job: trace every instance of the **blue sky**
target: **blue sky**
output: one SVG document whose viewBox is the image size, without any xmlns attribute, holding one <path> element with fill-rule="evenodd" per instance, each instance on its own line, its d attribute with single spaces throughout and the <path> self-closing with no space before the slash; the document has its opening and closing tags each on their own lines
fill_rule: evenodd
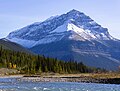
<svg viewBox="0 0 120 91">
<path fill-rule="evenodd" d="M 10 32 L 21 28 L 27 25 L 31 24 L 35 22 L 39 22 L 44 20 L 50 17 L 55 15 L 59 15 L 67 12 L 73 9 L 75 9 L 85 13 L 85 14 L 89 16 L 98 23 L 104 27 L 108 28 L 111 35 L 115 37 L 120 39 L 120 27 L 119 29 L 120 23 L 120 0 L 0 0 L 0 38 L 7 36 Z"/>
</svg>

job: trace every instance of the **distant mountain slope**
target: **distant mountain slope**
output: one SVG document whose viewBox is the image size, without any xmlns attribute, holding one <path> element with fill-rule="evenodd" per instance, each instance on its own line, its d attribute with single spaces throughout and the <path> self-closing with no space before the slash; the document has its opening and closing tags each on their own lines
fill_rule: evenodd
<svg viewBox="0 0 120 91">
<path fill-rule="evenodd" d="M 78 41 L 68 40 L 70 41 L 66 40 L 67 41 L 61 40 L 61 41 L 47 44 L 42 44 L 31 48 L 30 50 L 34 52 L 35 53 L 39 54 L 43 54 L 43 55 L 51 57 L 56 58 L 67 61 L 72 60 L 78 61 L 78 62 L 82 61 L 84 63 L 89 66 L 104 68 L 109 70 L 113 70 L 114 68 L 114 70 L 118 69 L 119 64 L 120 66 L 120 61 L 117 59 L 120 59 L 120 55 L 119 57 L 120 51 L 116 51 L 112 49 L 113 46 L 108 48 L 108 47 L 104 45 L 99 43 L 100 42 L 94 41 L 93 43 L 89 41 L 84 42 L 82 41 Z"/>
<path fill-rule="evenodd" d="M 31 52 L 25 48 L 18 44 L 10 41 L 6 39 L 0 39 L 0 46 L 1 46 L 5 49 L 7 49 L 15 51 L 23 52 L 28 53 L 33 53 Z"/>
<path fill-rule="evenodd" d="M 100 24 L 97 23 L 92 19 L 88 16 L 83 13 L 76 10 L 72 10 L 65 14 L 64 14 L 54 17 L 48 19 L 44 21 L 39 23 L 35 23 L 27 26 L 23 28 L 16 31 L 11 32 L 7 37 L 6 39 L 10 40 L 30 49 L 31 50 L 35 53 L 43 55 L 60 59 L 67 61 L 66 60 L 84 61 L 82 62 L 90 66 L 92 66 L 99 67 L 111 70 L 116 70 L 120 64 L 120 41 L 112 37 L 109 33 L 107 28 L 103 28 Z"/>
</svg>

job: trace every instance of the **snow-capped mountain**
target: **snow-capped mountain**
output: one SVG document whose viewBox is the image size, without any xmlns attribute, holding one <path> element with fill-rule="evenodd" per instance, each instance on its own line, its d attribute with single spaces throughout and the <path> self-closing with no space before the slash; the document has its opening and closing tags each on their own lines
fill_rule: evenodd
<svg viewBox="0 0 120 91">
<path fill-rule="evenodd" d="M 84 13 L 74 10 L 72 10 L 66 14 L 63 14 L 63 15 L 50 18 L 43 22 L 37 23 L 35 23 L 31 25 L 25 27 L 19 30 L 13 32 L 8 35 L 7 39 L 12 40 L 10 41 L 17 42 L 19 44 L 24 45 L 22 46 L 30 48 L 32 47 L 41 44 L 50 43 L 56 41 L 58 41 L 67 37 L 68 38 L 72 40 L 79 40 L 83 41 L 88 40 L 106 40 L 113 39 L 109 34 L 107 29 L 102 27 L 93 20 L 88 16 L 87 17 Z"/>
<path fill-rule="evenodd" d="M 13 42 L 15 42 L 29 49 L 38 54 L 42 54 L 46 56 L 55 57 L 59 58 L 57 59 L 68 60 L 82 61 L 86 64 L 92 66 L 100 67 L 108 69 L 117 69 L 120 64 L 120 47 L 117 45 L 120 45 L 120 41 L 112 37 L 109 33 L 107 28 L 104 28 L 93 20 L 88 16 L 83 13 L 76 10 L 71 10 L 71 11 L 65 14 L 53 17 L 50 18 L 42 22 L 38 22 L 27 26 L 21 29 L 10 33 L 7 37 L 7 39 Z M 110 67 L 107 65 L 106 64 L 112 65 Z M 114 42 L 114 46 L 113 44 Z"/>
</svg>

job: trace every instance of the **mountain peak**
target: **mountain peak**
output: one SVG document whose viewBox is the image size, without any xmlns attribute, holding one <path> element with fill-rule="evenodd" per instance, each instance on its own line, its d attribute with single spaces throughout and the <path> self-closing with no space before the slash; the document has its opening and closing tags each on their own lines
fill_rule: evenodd
<svg viewBox="0 0 120 91">
<path fill-rule="evenodd" d="M 68 12 L 70 13 L 80 13 L 80 11 L 73 9 Z"/>
</svg>

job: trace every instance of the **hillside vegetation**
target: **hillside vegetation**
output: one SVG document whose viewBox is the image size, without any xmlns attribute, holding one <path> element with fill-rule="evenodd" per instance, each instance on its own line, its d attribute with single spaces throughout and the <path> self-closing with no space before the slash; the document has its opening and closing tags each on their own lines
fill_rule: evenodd
<svg viewBox="0 0 120 91">
<path fill-rule="evenodd" d="M 100 69 L 88 67 L 81 62 L 77 63 L 78 62 L 70 61 L 66 62 L 51 58 L 43 56 L 38 55 L 34 55 L 21 52 L 14 51 L 3 49 L 1 45 L 0 50 L 0 68 L 2 68 L 17 69 L 20 73 L 31 74 L 41 74 L 42 72 L 46 72 L 63 73 L 87 73 L 92 72 L 105 71 Z"/>
</svg>

